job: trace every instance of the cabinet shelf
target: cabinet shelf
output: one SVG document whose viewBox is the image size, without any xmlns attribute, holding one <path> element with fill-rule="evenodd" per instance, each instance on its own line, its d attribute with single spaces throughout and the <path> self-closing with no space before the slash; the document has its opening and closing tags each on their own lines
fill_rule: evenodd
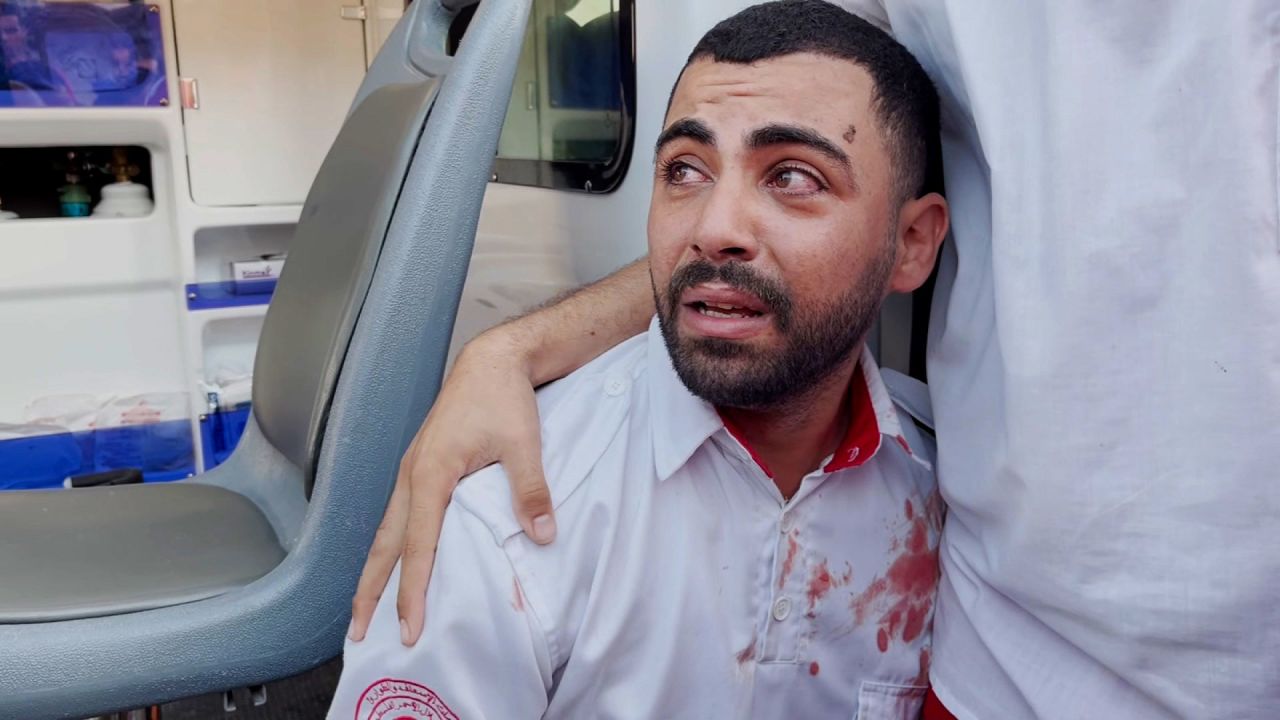
<svg viewBox="0 0 1280 720">
<path fill-rule="evenodd" d="M 92 231 L 96 229 L 109 228 L 113 225 L 126 225 L 150 218 L 155 214 L 153 210 L 151 214 L 134 217 L 109 217 L 92 215 L 80 217 L 22 217 L 5 220 L 0 224 L 0 233 L 10 230 L 19 232 L 39 227 L 50 227 L 60 232 L 77 230 Z M 6 206 L 6 210 L 11 209 Z"/>
<path fill-rule="evenodd" d="M 231 281 L 222 281 L 193 283 L 185 285 L 188 311 L 208 311 L 222 309 L 260 306 L 264 308 L 270 301 L 277 282 L 273 279 L 238 284 Z M 246 292 L 246 286 L 253 286 L 252 291 Z"/>
<path fill-rule="evenodd" d="M 300 205 L 227 206 L 222 207 L 200 206 L 191 206 L 192 223 L 195 229 L 266 225 L 288 225 L 297 223 L 302 209 Z"/>
<path fill-rule="evenodd" d="M 173 284 L 173 246 L 169 221 L 161 211 L 139 218 L 49 218 L 0 222 L 0 252 L 5 260 L 0 263 L 0 285 L 10 292 L 30 292 L 35 296 L 77 288 L 150 291 L 156 286 Z"/>
<path fill-rule="evenodd" d="M 96 108 L 6 108 L 3 115 L 5 127 L 4 145 L 14 147 L 65 146 L 72 145 L 140 145 L 148 147 L 164 147 L 172 144 L 174 130 L 180 133 L 181 117 L 177 108 Z"/>
<path fill-rule="evenodd" d="M 269 305 L 265 303 L 236 306 L 230 306 L 199 310 L 195 310 L 189 313 L 193 328 L 197 333 L 201 331 L 204 325 L 221 321 L 265 317 Z"/>
</svg>

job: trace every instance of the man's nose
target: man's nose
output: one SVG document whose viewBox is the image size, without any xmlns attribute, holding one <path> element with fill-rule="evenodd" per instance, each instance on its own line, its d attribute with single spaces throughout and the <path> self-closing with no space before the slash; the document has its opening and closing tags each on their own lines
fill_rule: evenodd
<svg viewBox="0 0 1280 720">
<path fill-rule="evenodd" d="M 692 236 L 691 249 L 698 255 L 714 263 L 728 262 L 732 260 L 749 261 L 755 257 L 759 248 L 753 229 L 752 211 L 750 206 L 751 188 L 721 180 L 708 194 Z"/>
</svg>

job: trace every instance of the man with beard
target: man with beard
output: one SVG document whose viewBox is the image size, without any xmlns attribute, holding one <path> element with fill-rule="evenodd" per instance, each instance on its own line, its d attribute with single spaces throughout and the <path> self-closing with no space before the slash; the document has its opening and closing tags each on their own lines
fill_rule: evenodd
<svg viewBox="0 0 1280 720">
<path fill-rule="evenodd" d="M 904 48 L 866 22 L 823 2 L 759 5 L 724 21 L 700 40 L 676 85 L 658 145 L 648 233 L 656 317 L 648 330 L 538 394 L 544 458 L 560 528 L 556 544 L 536 546 L 512 516 L 507 476 L 499 465 L 477 472 L 460 487 L 444 521 L 422 641 L 409 648 L 395 607 L 396 573 L 363 641 L 349 643 L 331 717 L 740 717 L 767 718 L 911 717 L 925 697 L 940 516 L 926 440 L 896 407 L 863 340 L 888 292 L 911 292 L 927 279 L 948 224 L 946 202 L 928 187 L 937 158 L 938 100 L 927 75 Z"/>
</svg>

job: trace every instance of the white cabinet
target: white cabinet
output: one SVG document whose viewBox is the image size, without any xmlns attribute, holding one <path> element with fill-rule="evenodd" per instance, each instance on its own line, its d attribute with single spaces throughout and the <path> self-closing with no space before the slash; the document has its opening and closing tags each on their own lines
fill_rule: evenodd
<svg viewBox="0 0 1280 720">
<path fill-rule="evenodd" d="M 192 198 L 197 204 L 209 206 L 301 204 L 325 154 L 336 134 L 366 69 L 366 28 L 359 20 L 345 18 L 341 0 L 174 0 L 174 22 L 179 76 L 193 81 L 199 108 L 184 108 L 183 117 Z"/>
</svg>

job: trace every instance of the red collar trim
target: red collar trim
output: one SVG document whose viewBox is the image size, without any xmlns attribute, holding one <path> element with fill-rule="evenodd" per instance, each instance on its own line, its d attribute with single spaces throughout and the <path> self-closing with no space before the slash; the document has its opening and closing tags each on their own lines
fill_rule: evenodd
<svg viewBox="0 0 1280 720">
<path fill-rule="evenodd" d="M 881 441 L 881 432 L 865 371 L 860 363 L 850 388 L 851 421 L 845 436 L 830 460 L 823 468 L 824 474 L 857 467 L 867 462 L 878 452 Z M 726 430 L 748 453 L 752 459 L 769 478 L 773 478 L 772 472 L 764 461 L 746 441 L 739 429 L 725 415 L 719 414 Z M 899 439 L 905 445 L 906 440 Z"/>
<path fill-rule="evenodd" d="M 878 452 L 882 438 L 876 410 L 872 401 L 870 388 L 863 363 L 860 363 L 855 377 L 850 384 L 850 405 L 851 409 L 850 424 L 843 440 L 832 456 L 831 461 L 822 469 L 826 473 L 857 467 L 867 462 Z"/>
<path fill-rule="evenodd" d="M 774 477 L 772 472 L 764 461 L 748 443 L 738 428 L 726 417 L 717 409 L 717 413 L 723 422 L 726 430 L 748 453 L 752 459 L 771 480 Z"/>
</svg>

